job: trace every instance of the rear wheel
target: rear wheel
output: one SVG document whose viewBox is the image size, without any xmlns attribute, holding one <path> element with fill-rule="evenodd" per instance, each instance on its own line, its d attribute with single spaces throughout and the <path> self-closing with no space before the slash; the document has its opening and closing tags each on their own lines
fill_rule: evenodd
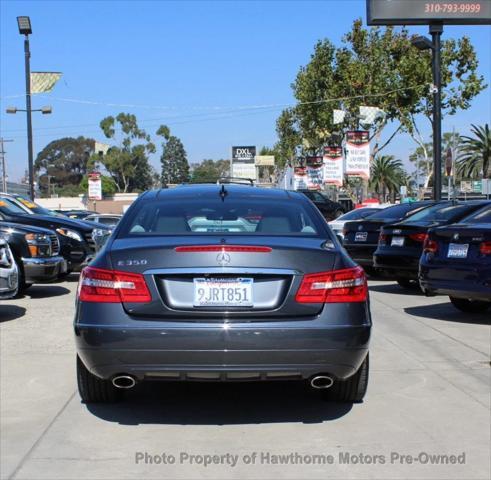
<svg viewBox="0 0 491 480">
<path fill-rule="evenodd" d="M 470 313 L 483 313 L 487 311 L 491 306 L 491 302 L 482 301 L 476 300 L 463 299 L 461 298 L 449 297 L 451 302 L 455 308 L 463 312 Z"/>
<path fill-rule="evenodd" d="M 356 373 L 352 376 L 345 380 L 339 381 L 335 381 L 332 387 L 324 391 L 327 400 L 338 402 L 361 402 L 366 394 L 368 384 L 369 372 L 369 357 L 368 353 L 362 364 Z"/>
<path fill-rule="evenodd" d="M 77 380 L 79 393 L 81 398 L 84 403 L 111 403 L 117 401 L 121 396 L 122 392 L 113 386 L 110 381 L 101 379 L 90 373 L 77 355 Z"/>
</svg>

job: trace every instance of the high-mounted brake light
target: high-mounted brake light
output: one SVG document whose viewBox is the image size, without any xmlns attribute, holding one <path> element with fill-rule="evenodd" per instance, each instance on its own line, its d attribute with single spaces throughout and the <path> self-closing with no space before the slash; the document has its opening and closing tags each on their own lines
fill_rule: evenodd
<svg viewBox="0 0 491 480">
<path fill-rule="evenodd" d="M 410 238 L 415 241 L 417 242 L 424 243 L 427 238 L 428 238 L 428 234 L 426 233 L 417 233 L 415 234 L 410 234 L 409 237 Z"/>
<path fill-rule="evenodd" d="M 263 246 L 259 246 L 225 245 L 194 245 L 192 246 L 180 246 L 175 248 L 175 251 L 180 253 L 185 252 L 240 252 L 269 253 L 272 251 L 272 248 Z"/>
<path fill-rule="evenodd" d="M 424 242 L 423 249 L 424 253 L 437 253 L 438 249 L 438 244 L 435 240 L 431 240 L 427 235 L 427 237 Z"/>
<path fill-rule="evenodd" d="M 488 242 L 482 242 L 480 245 L 480 253 L 483 255 L 491 255 L 491 242 L 487 241 Z"/>
<path fill-rule="evenodd" d="M 123 272 L 89 267 L 85 267 L 82 271 L 80 278 L 78 291 L 79 299 L 85 302 L 108 303 L 146 303 L 151 301 L 151 295 L 142 274 Z"/>
<path fill-rule="evenodd" d="M 362 268 L 358 266 L 357 267 L 327 272 L 308 274 L 304 275 L 302 282 L 296 295 L 296 301 L 299 303 L 341 303 L 362 302 L 366 301 L 368 294 L 367 282 L 365 274 Z"/>
</svg>

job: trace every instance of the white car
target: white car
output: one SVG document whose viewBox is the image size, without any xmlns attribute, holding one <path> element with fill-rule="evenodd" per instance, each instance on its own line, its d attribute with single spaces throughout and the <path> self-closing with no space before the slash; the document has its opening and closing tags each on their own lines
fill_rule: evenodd
<svg viewBox="0 0 491 480">
<path fill-rule="evenodd" d="M 344 224 L 349 221 L 358 220 L 365 218 L 379 210 L 385 208 L 390 205 L 384 204 L 375 205 L 368 207 L 364 207 L 352 210 L 329 222 L 328 223 L 333 232 L 338 236 L 342 238 L 343 236 L 343 232 Z"/>
</svg>

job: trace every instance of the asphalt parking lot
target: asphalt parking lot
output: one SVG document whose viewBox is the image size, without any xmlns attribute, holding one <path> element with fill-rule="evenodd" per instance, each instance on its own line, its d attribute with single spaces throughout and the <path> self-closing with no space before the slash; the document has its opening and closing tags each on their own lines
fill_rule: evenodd
<svg viewBox="0 0 491 480">
<path fill-rule="evenodd" d="M 365 403 L 352 405 L 329 404 L 322 401 L 316 392 L 294 383 L 248 384 L 144 384 L 128 394 L 125 402 L 111 406 L 87 406 L 81 403 L 76 390 L 75 353 L 71 327 L 77 279 L 74 275 L 68 282 L 31 287 L 24 298 L 0 302 L 1 390 L 1 478 L 31 479 L 204 478 L 423 478 L 490 479 L 490 317 L 485 315 L 464 314 L 454 309 L 445 297 L 426 298 L 422 295 L 405 292 L 392 282 L 370 281 L 374 326 L 371 351 L 371 377 Z M 449 455 L 455 455 L 455 463 L 444 464 Z"/>
</svg>

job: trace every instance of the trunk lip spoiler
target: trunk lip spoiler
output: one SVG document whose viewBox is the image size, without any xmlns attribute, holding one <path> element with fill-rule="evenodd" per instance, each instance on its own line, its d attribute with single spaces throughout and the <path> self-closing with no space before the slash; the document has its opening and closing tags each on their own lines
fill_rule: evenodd
<svg viewBox="0 0 491 480">
<path fill-rule="evenodd" d="M 244 275 L 245 274 L 265 274 L 288 275 L 303 275 L 304 273 L 294 269 L 280 269 L 265 267 L 267 268 L 257 267 L 214 267 L 194 267 L 172 268 L 155 268 L 146 270 L 142 272 L 145 275 L 156 275 L 191 274 L 204 274 L 217 273 L 222 274 L 227 273 Z"/>
</svg>

